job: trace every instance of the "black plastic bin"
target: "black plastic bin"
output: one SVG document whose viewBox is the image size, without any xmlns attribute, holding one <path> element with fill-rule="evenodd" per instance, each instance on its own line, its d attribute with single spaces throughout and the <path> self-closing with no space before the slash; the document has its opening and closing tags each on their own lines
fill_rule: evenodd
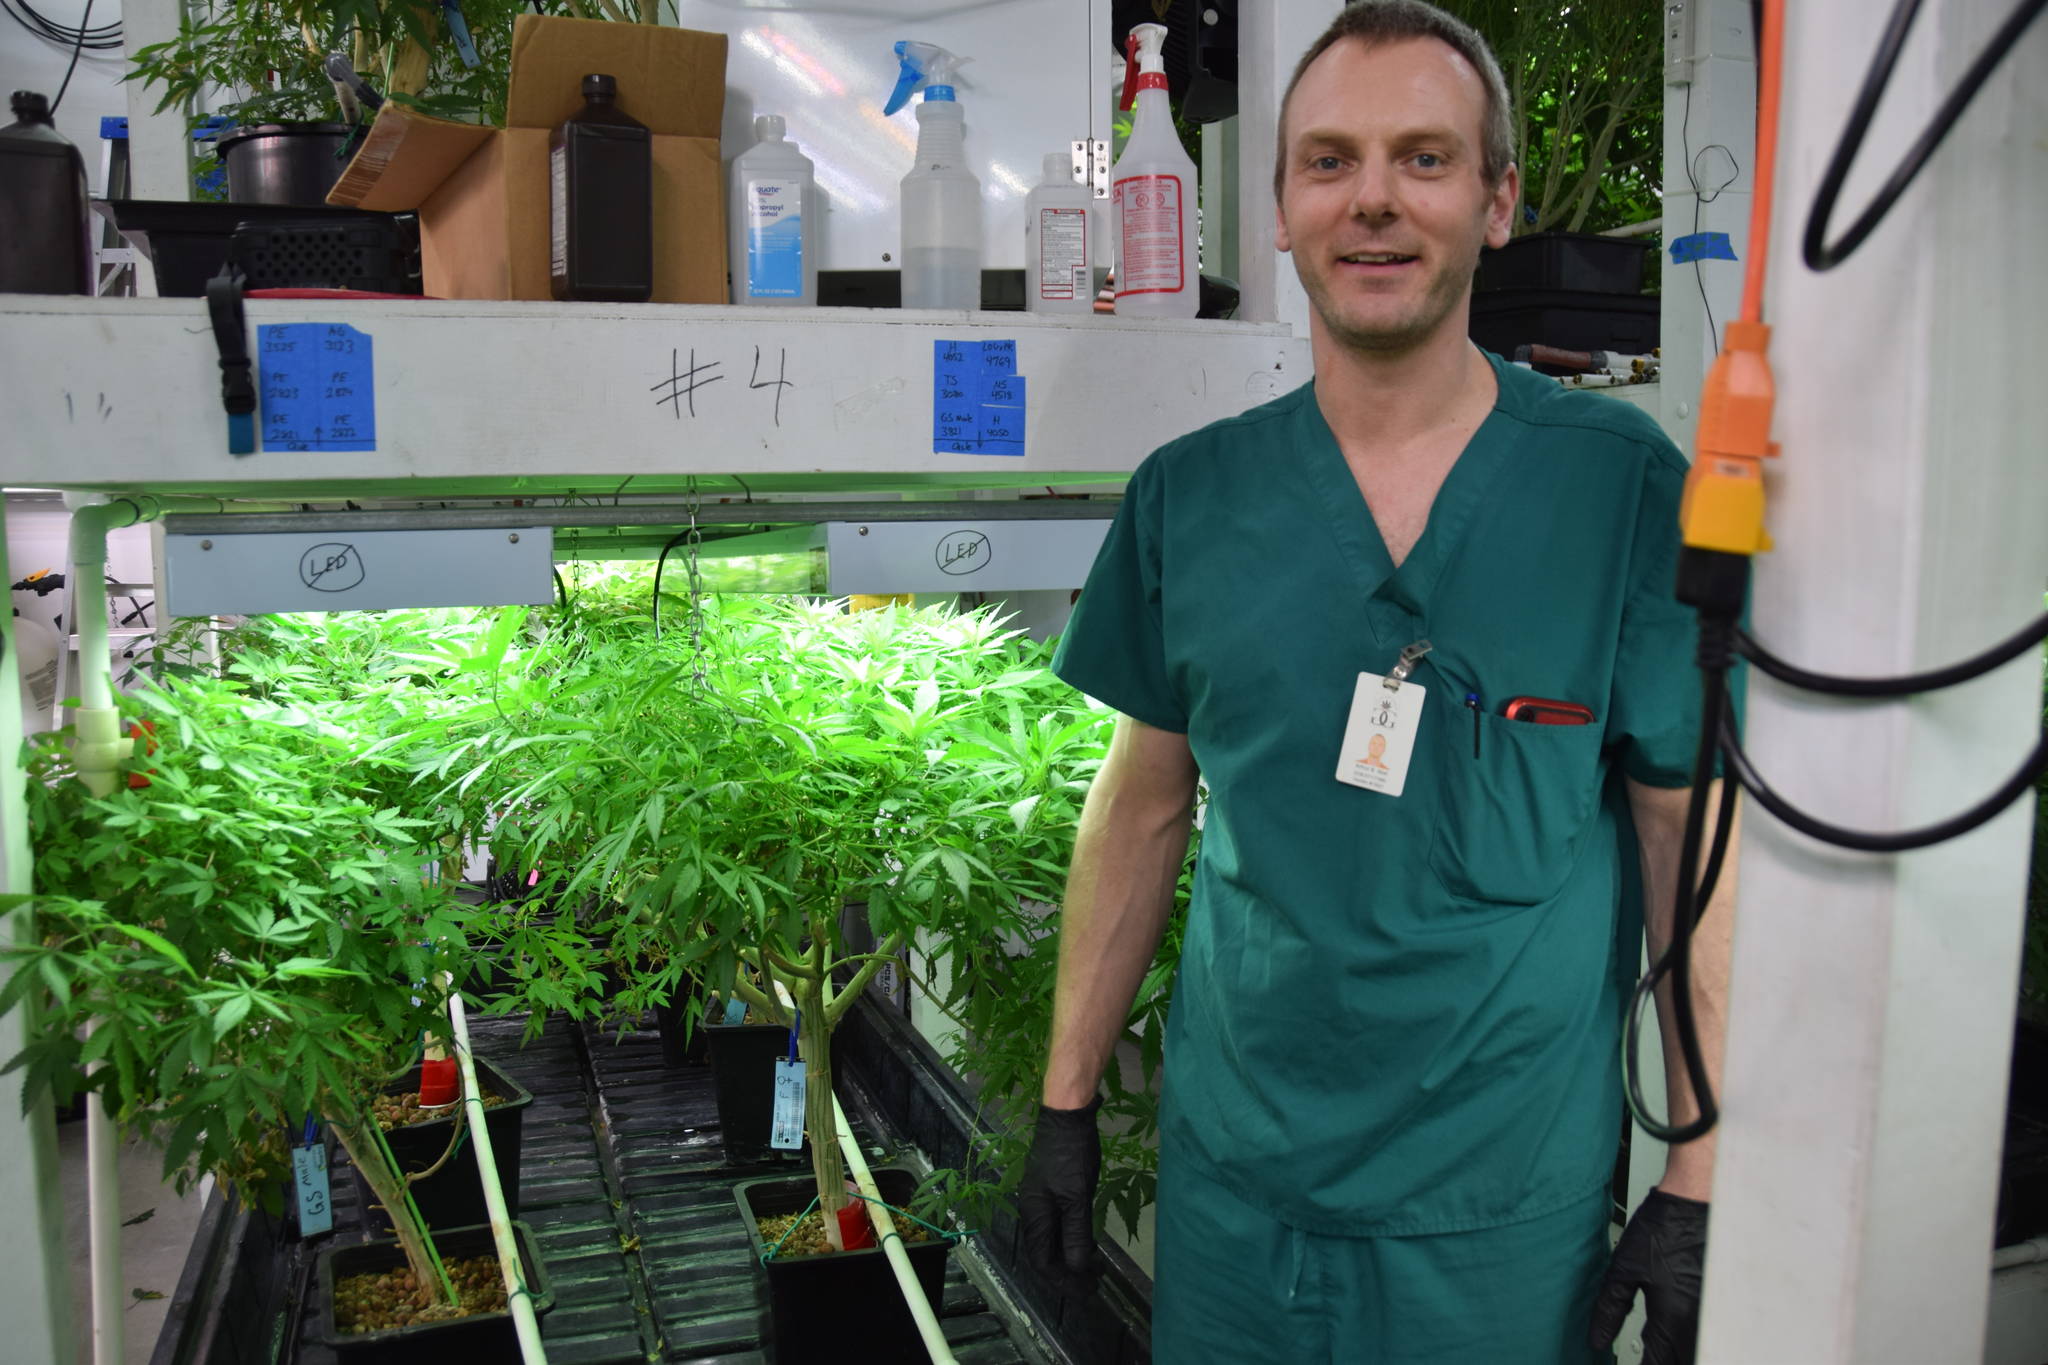
<svg viewBox="0 0 2048 1365">
<path fill-rule="evenodd" d="M 778 1024 L 701 1025 L 713 1071 L 721 1140 L 729 1164 L 743 1165 L 793 1159 L 804 1153 L 770 1147 L 774 1097 L 774 1061 L 789 1054 L 789 1029 Z"/>
<path fill-rule="evenodd" d="M 852 1252 L 772 1260 L 763 1266 L 768 1286 L 771 1335 L 776 1365 L 809 1365 L 813 1362 L 871 1361 L 912 1362 L 928 1356 L 885 1252 L 879 1246 Z M 766 1247 L 758 1229 L 760 1219 L 802 1212 L 817 1194 L 813 1178 L 776 1176 L 740 1182 L 733 1193 L 747 1228 L 749 1253 L 757 1259 Z M 947 1260 L 955 1237 L 903 1245 L 926 1298 L 936 1310 L 941 1300 Z M 871 1171 L 884 1202 L 906 1208 L 918 1181 L 907 1168 L 877 1168 Z"/>
<path fill-rule="evenodd" d="M 440 1171 L 411 1185 L 412 1196 L 429 1229 L 458 1228 L 488 1222 L 482 1185 L 467 1133 L 463 1145 Z M 509 1212 L 519 1212 L 519 1177 L 524 1115 L 534 1096 L 490 1061 L 476 1056 L 473 1061 L 483 1090 L 506 1097 L 507 1103 L 486 1110 L 486 1126 L 493 1149 L 494 1163 Z M 452 1114 L 390 1131 L 385 1136 L 403 1173 L 425 1171 L 444 1154 L 451 1139 L 454 1121 Z M 366 1228 L 377 1234 L 390 1231 L 392 1224 L 358 1169 L 354 1171 Z M 399 1094 L 418 1089 L 417 1066 L 384 1085 L 383 1094 Z"/>
<path fill-rule="evenodd" d="M 318 223 L 340 225 L 389 224 L 393 215 L 360 210 L 314 209 L 247 204 L 129 200 L 93 201 L 94 211 L 111 219 L 125 240 L 150 260 L 161 297 L 202 297 L 207 283 L 227 263 L 238 228 L 269 229 L 280 223 Z M 401 229 L 401 240 L 408 243 L 417 237 L 416 220 Z M 417 281 L 409 277 L 405 287 L 379 292 L 417 292 Z M 251 282 L 250 287 L 278 287 Z"/>
<path fill-rule="evenodd" d="M 1468 336 L 1481 347 L 1510 358 L 1519 345 L 1538 344 L 1574 351 L 1605 350 L 1631 354 L 1646 354 L 1659 345 L 1660 298 L 1653 296 L 1591 293 L 1575 291 L 1525 289 L 1473 294 Z"/>
<path fill-rule="evenodd" d="M 342 1334 L 335 1326 L 334 1299 L 336 1281 L 350 1275 L 387 1270 L 406 1262 L 396 1239 L 333 1248 L 318 1254 L 315 1270 L 317 1279 L 315 1339 L 334 1350 L 345 1361 L 373 1362 L 377 1365 L 457 1365 L 461 1362 L 517 1362 L 521 1357 L 510 1310 L 362 1334 Z M 545 1267 L 531 1228 L 516 1220 L 512 1226 L 536 1316 L 544 1314 L 554 1305 Z M 443 1260 L 496 1254 L 489 1225 L 435 1231 L 434 1243 Z"/>
<path fill-rule="evenodd" d="M 1535 289 L 1568 290 L 1627 295 L 1641 293 L 1646 264 L 1653 247 L 1643 240 L 1580 233 L 1545 232 L 1512 239 L 1503 248 L 1482 250 L 1474 291 Z"/>
</svg>

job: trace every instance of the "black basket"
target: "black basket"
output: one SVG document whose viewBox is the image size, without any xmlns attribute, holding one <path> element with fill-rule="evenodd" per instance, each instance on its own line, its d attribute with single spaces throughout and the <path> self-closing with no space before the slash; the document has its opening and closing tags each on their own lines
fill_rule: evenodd
<svg viewBox="0 0 2048 1365">
<path fill-rule="evenodd" d="M 1640 294 L 1652 244 L 1641 240 L 1580 233 L 1545 232 L 1512 239 L 1501 248 L 1482 251 L 1474 288 L 1479 293 L 1510 289 L 1566 290 L 1628 295 Z"/>
<path fill-rule="evenodd" d="M 390 215 L 364 214 L 341 219 L 330 217 L 238 223 L 229 246 L 228 262 L 246 276 L 247 289 L 309 288 L 340 289 L 397 294 L 419 293 L 416 219 L 401 220 Z"/>
<path fill-rule="evenodd" d="M 1468 335 L 1478 346 L 1503 356 L 1513 356 L 1517 346 L 1535 344 L 1576 351 L 1606 350 L 1627 354 L 1647 354 L 1658 346 L 1661 302 L 1657 296 L 1606 294 L 1581 291 L 1525 289 L 1473 294 Z"/>
</svg>

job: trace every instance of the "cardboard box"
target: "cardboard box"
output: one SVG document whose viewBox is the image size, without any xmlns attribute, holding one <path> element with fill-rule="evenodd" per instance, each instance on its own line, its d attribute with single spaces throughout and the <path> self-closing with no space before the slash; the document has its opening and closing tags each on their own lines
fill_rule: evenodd
<svg viewBox="0 0 2048 1365">
<path fill-rule="evenodd" d="M 725 89 L 726 36 L 689 30 L 523 14 L 515 20 L 506 128 L 496 129 L 433 118 L 388 102 L 327 200 L 331 205 L 420 213 L 424 291 L 433 297 L 550 300 L 550 183 L 548 146 L 551 130 L 582 106 L 581 80 L 593 72 L 616 76 L 621 110 L 649 127 L 653 135 L 654 302 L 726 303 L 726 236 L 719 140 Z"/>
</svg>

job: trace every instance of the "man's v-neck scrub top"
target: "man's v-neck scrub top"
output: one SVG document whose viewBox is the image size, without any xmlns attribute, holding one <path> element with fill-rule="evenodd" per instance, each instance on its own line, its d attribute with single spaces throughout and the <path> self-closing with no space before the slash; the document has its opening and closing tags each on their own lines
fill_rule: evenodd
<svg viewBox="0 0 2048 1365">
<path fill-rule="evenodd" d="M 1304 1230 L 1346 1235 L 1411 1235 L 1488 1227 L 1541 1216 L 1585 1197 L 1610 1177 L 1620 1127 L 1619 1030 L 1641 940 L 1635 853 L 1620 774 L 1659 788 L 1689 785 L 1700 703 L 1692 613 L 1673 600 L 1683 460 L 1650 418 L 1625 402 L 1578 392 L 1493 358 L 1499 399 L 1442 484 L 1421 538 L 1397 570 L 1315 400 L 1313 384 L 1164 446 L 1136 470 L 1053 664 L 1064 680 L 1143 724 L 1186 734 L 1208 789 L 1202 846 L 1165 1050 L 1165 1144 L 1255 1207 Z M 1406 645 L 1431 643 L 1409 680 L 1426 694 L 1402 795 L 1392 797 L 1335 780 L 1358 675 L 1390 673 Z M 1591 725 L 1544 725 L 1501 715 L 1516 696 L 1577 703 L 1593 713 Z"/>
</svg>

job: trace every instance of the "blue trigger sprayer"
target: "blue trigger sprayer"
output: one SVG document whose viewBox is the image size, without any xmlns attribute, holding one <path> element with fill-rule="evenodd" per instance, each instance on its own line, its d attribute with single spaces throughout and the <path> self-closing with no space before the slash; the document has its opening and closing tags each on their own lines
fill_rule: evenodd
<svg viewBox="0 0 2048 1365">
<path fill-rule="evenodd" d="M 965 59 L 927 42 L 899 41 L 893 46 L 901 64 L 898 82 L 883 112 L 896 114 L 921 86 L 925 94 L 914 110 L 920 129 L 913 167 L 900 183 L 902 307 L 973 310 L 980 307 L 982 247 L 980 182 L 967 167 L 964 152 L 964 114 L 954 94 L 954 74 Z"/>
</svg>

